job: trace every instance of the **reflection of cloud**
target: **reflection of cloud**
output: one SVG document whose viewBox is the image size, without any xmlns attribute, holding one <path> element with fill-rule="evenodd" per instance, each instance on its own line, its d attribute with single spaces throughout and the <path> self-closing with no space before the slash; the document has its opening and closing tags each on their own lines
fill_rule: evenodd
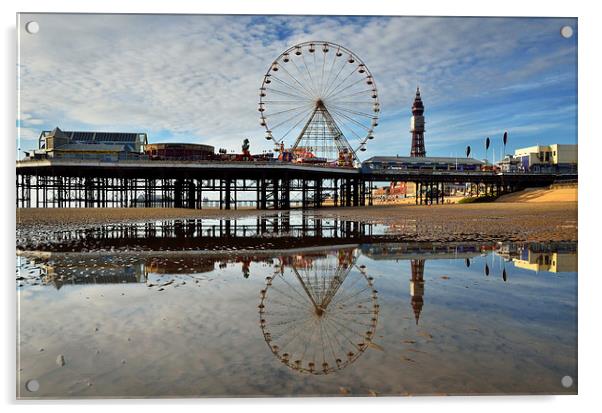
<svg viewBox="0 0 602 413">
<path fill-rule="evenodd" d="M 438 393 L 529 393 L 573 391 L 561 388 L 558 376 L 576 373 L 576 277 L 572 274 L 544 277 L 509 266 L 510 282 L 504 283 L 500 277 L 500 263 L 490 256 L 474 258 L 470 268 L 466 268 L 463 260 L 429 260 L 423 274 L 428 286 L 420 325 L 416 328 L 409 300 L 410 267 L 407 260 L 374 261 L 360 256 L 358 266 L 364 264 L 378 289 L 380 309 L 375 341 L 379 347 L 366 352 L 352 365 L 329 376 L 299 375 L 276 360 L 266 347 L 257 322 L 259 291 L 265 287 L 265 277 L 273 275 L 274 267 L 252 262 L 249 279 L 242 278 L 239 265 L 218 269 L 212 279 L 157 291 L 140 284 L 86 285 L 61 290 L 40 286 L 19 290 L 21 384 L 32 377 L 41 381 L 40 396 L 163 396 L 336 395 L 343 386 L 353 395 L 367 395 L 371 389 L 386 395 Z M 64 354 L 66 364 L 62 368 L 56 365 L 57 354 Z M 484 262 L 491 264 L 491 273 L 487 278 L 483 273 Z"/>
<path fill-rule="evenodd" d="M 310 39 L 323 39 L 342 44 L 354 51 L 367 63 L 374 75 L 380 91 L 383 121 L 376 130 L 376 140 L 365 156 L 386 150 L 404 152 L 409 143 L 408 127 L 409 107 L 416 84 L 420 83 L 427 106 L 427 148 L 431 137 L 455 148 L 458 140 L 476 139 L 483 130 L 511 129 L 522 126 L 507 120 L 507 116 L 544 109 L 553 96 L 575 104 L 576 39 L 564 40 L 557 34 L 561 23 L 577 24 L 574 20 L 550 19 L 382 18 L 277 16 L 255 16 L 63 15 L 36 15 L 43 35 L 21 37 L 21 118 L 22 138 L 32 139 L 26 129 L 51 128 L 58 125 L 65 129 L 148 130 L 152 140 L 202 141 L 219 146 L 237 147 L 244 136 L 252 137 L 253 150 L 267 149 L 256 113 L 257 90 L 270 62 L 283 50 L 294 43 Z M 429 123 L 452 113 L 457 102 L 465 102 L 468 108 L 457 116 L 474 120 L 474 111 L 481 107 L 515 103 L 499 113 L 500 119 L 478 120 L 479 124 L 454 134 L 446 125 L 428 130 Z M 574 125 L 569 124 L 555 132 L 558 139 L 571 139 L 575 134 Z M 531 126 L 550 124 L 550 117 L 530 121 Z M 529 106 L 522 104 L 525 92 L 530 96 Z M 527 137 L 533 137 L 533 132 L 519 132 Z M 22 146 L 30 147 L 34 141 L 25 141 Z"/>
</svg>

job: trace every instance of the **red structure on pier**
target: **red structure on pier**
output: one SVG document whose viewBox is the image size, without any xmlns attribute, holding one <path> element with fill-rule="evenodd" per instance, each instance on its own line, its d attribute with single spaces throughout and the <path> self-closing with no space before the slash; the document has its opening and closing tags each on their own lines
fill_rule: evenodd
<svg viewBox="0 0 602 413">
<path fill-rule="evenodd" d="M 426 152 L 424 142 L 425 123 L 423 114 L 424 112 L 424 106 L 421 97 L 419 88 L 417 88 L 415 99 L 412 108 L 412 113 L 413 115 L 411 119 L 410 131 L 412 134 L 412 143 L 410 155 L 412 157 L 426 157 Z"/>
</svg>

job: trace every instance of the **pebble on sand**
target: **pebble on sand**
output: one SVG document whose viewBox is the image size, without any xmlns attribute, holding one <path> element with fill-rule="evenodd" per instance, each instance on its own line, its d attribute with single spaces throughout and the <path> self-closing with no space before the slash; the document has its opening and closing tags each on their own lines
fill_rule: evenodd
<svg viewBox="0 0 602 413">
<path fill-rule="evenodd" d="M 63 355 L 61 353 L 59 356 L 58 354 L 56 361 L 57 365 L 62 367 L 63 366 L 65 365 L 65 360 Z"/>
</svg>

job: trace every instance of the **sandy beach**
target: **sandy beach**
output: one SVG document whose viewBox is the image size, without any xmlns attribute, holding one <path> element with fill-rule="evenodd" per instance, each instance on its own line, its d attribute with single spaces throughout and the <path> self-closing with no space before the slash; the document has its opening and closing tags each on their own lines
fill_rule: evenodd
<svg viewBox="0 0 602 413">
<path fill-rule="evenodd" d="M 423 241 L 501 240 L 508 241 L 577 241 L 577 215 L 576 188 L 569 190 L 565 189 L 524 191 L 508 195 L 493 203 L 457 204 L 433 205 L 429 206 L 401 205 L 342 208 L 325 208 L 308 212 L 321 217 L 337 217 L 341 219 L 388 225 L 397 233 Z M 32 226 L 59 227 L 100 224 L 113 222 L 146 221 L 162 219 L 211 218 L 233 218 L 261 214 L 273 214 L 274 211 L 205 209 L 201 210 L 152 208 L 118 209 L 35 209 L 17 209 L 17 229 L 26 228 L 31 230 Z"/>
</svg>

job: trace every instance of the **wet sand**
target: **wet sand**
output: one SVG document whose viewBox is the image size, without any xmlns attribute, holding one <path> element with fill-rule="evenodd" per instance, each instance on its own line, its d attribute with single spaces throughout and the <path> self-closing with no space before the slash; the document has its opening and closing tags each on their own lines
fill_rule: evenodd
<svg viewBox="0 0 602 413">
<path fill-rule="evenodd" d="M 343 208 L 325 208 L 309 212 L 318 217 L 336 217 L 340 219 L 389 225 L 398 234 L 408 236 L 417 241 L 456 241 L 475 240 L 526 241 L 577 241 L 577 202 L 551 202 L 525 203 L 501 202 L 499 203 L 435 205 L 429 206 L 404 205 Z M 221 211 L 215 209 L 193 210 L 185 209 L 142 208 L 138 209 L 17 209 L 17 229 L 38 226 L 64 227 L 133 221 L 147 221 L 160 219 L 195 218 L 232 218 L 262 214 L 273 214 L 274 211 L 240 210 Z"/>
</svg>

